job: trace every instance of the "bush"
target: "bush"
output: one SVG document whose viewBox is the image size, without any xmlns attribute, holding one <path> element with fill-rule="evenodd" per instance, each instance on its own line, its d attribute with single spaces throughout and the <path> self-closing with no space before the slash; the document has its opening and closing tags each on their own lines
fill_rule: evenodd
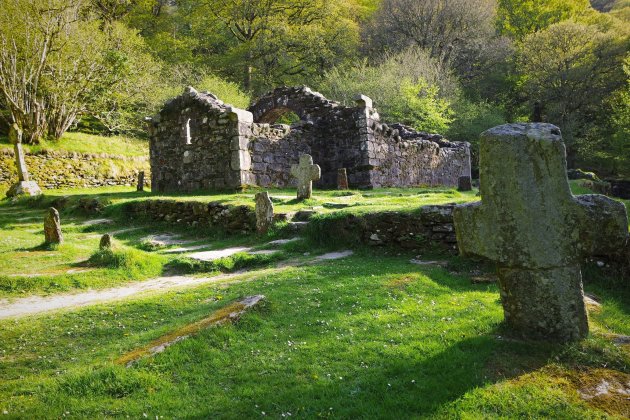
<svg viewBox="0 0 630 420">
<path fill-rule="evenodd" d="M 141 251 L 130 249 L 120 251 L 108 249 L 109 250 L 100 250 L 94 253 L 88 260 L 88 265 L 94 267 L 116 269 L 127 271 L 131 276 L 136 276 L 145 273 L 160 273 L 162 265 L 162 258 L 159 256 L 148 254 Z"/>
<path fill-rule="evenodd" d="M 227 81 L 215 75 L 207 75 L 201 79 L 201 81 L 194 87 L 200 91 L 208 91 L 218 97 L 221 101 L 239 108 L 245 109 L 249 107 L 251 100 L 250 96 L 241 90 L 238 84 Z"/>
</svg>

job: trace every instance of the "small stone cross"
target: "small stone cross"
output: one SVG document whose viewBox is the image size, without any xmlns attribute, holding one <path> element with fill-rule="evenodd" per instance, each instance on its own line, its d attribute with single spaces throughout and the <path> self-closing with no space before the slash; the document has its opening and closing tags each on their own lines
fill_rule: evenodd
<svg viewBox="0 0 630 420">
<path fill-rule="evenodd" d="M 54 208 L 50 206 L 44 220 L 44 224 L 45 244 L 59 244 L 63 243 L 63 235 L 61 229 L 60 217 L 58 211 Z"/>
<path fill-rule="evenodd" d="M 627 214 L 623 204 L 599 195 L 573 196 L 569 187 L 566 171 L 566 152 L 559 128 L 549 124 L 508 124 L 487 131 L 481 135 L 480 150 L 481 202 L 457 206 L 453 214 L 459 248 L 462 254 L 480 256 L 494 261 L 498 266 L 499 285 L 506 323 L 511 330 L 521 337 L 566 342 L 586 337 L 588 331 L 588 320 L 584 302 L 580 263 L 585 256 L 610 255 L 622 246 L 628 235 Z"/>
<path fill-rule="evenodd" d="M 298 200 L 309 199 L 312 197 L 312 181 L 318 181 L 321 177 L 321 169 L 319 165 L 314 165 L 312 155 L 304 154 L 300 156 L 299 165 L 292 165 L 291 169 L 291 173 L 298 181 L 298 189 L 297 196 Z"/>
</svg>

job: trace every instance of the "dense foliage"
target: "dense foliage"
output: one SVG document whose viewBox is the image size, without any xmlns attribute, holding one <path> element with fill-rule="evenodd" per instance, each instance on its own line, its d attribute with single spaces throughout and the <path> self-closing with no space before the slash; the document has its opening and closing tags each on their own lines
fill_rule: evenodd
<svg viewBox="0 0 630 420">
<path fill-rule="evenodd" d="M 23 127 L 26 142 L 35 143 L 44 137 L 57 138 L 78 123 L 108 133 L 142 132 L 142 119 L 187 85 L 212 92 L 228 103 L 245 108 L 253 97 L 281 85 L 309 85 L 335 100 L 348 103 L 357 92 L 371 96 L 385 120 L 398 120 L 422 130 L 441 132 L 456 140 L 476 141 L 481 131 L 501 123 L 515 121 L 545 121 L 561 126 L 567 143 L 570 164 L 601 172 L 604 176 L 629 176 L 628 57 L 630 34 L 630 0 L 452 0 L 204 0 L 6 0 L 0 20 L 0 116 Z"/>
</svg>

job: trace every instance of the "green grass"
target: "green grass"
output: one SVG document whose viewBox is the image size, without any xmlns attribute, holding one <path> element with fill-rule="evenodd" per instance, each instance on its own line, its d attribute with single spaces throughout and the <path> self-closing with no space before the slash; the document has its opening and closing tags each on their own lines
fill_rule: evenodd
<svg viewBox="0 0 630 420">
<path fill-rule="evenodd" d="M 77 132 L 66 132 L 60 140 L 56 141 L 45 141 L 38 145 L 31 146 L 25 145 L 25 150 L 36 152 L 41 150 L 74 152 L 98 154 L 103 153 L 115 155 L 132 156 L 148 156 L 148 141 L 146 140 L 122 136 L 100 136 Z M 0 148 L 13 148 L 6 137 L 0 137 Z"/>
<path fill-rule="evenodd" d="M 473 284 L 469 278 L 489 269 L 473 262 L 443 255 L 425 255 L 420 258 L 449 260 L 448 268 L 410 264 L 415 255 L 394 249 L 355 248 L 355 255 L 343 260 L 309 264 L 304 253 L 314 255 L 340 246 L 338 237 L 316 247 L 307 241 L 287 244 L 277 256 L 253 256 L 241 254 L 211 263 L 200 263 L 165 251 L 172 248 L 146 247 L 147 235 L 170 232 L 212 249 L 234 246 L 261 246 L 274 236 L 225 236 L 217 231 L 172 226 L 146 221 L 128 222 L 121 215 L 121 203 L 158 197 L 121 188 L 47 192 L 43 198 L 0 202 L 0 299 L 89 288 L 99 289 L 167 273 L 205 276 L 246 267 L 253 270 L 234 278 L 183 290 L 159 291 L 125 300 L 74 310 L 0 321 L 0 412 L 7 418 L 74 417 L 78 418 L 127 417 L 246 418 L 269 417 L 396 418 L 604 418 L 608 415 L 624 417 L 624 402 L 586 401 L 579 397 L 580 385 L 611 375 L 630 375 L 630 349 L 611 344 L 610 334 L 630 334 L 630 289 L 622 281 L 595 267 L 584 268 L 585 291 L 596 295 L 603 306 L 590 314 L 592 336 L 583 342 L 565 346 L 513 341 L 506 337 L 497 287 L 493 284 Z M 339 211 L 360 213 L 388 209 L 412 211 L 421 205 L 476 200 L 475 195 L 437 189 L 356 191 L 347 197 L 335 191 L 316 192 L 314 200 L 299 204 L 281 196 L 292 194 L 291 190 L 273 191 L 279 209 L 289 211 L 348 199 L 353 206 Z M 241 297 L 264 293 L 266 302 L 234 324 L 208 329 L 128 368 L 115 365 L 115 359 L 172 331 L 202 319 Z M 42 247 L 42 219 L 46 207 L 63 196 L 69 196 L 61 214 L 66 242 L 59 247 Z M 179 200 L 200 200 L 253 205 L 253 191 L 247 193 L 170 197 Z M 88 215 L 75 208 L 80 199 L 99 197 L 105 206 L 100 215 Z M 137 229 L 116 235 L 112 252 L 97 252 L 101 234 L 127 228 Z M 113 224 L 86 226 L 86 219 L 113 218 Z M 295 264 L 277 269 L 273 263 L 290 257 Z M 92 270 L 69 275 L 70 269 Z M 324 208 L 325 217 L 336 217 Z"/>
<path fill-rule="evenodd" d="M 0 410 L 14 417 L 114 417 L 252 418 L 266 416 L 354 418 L 543 418 L 600 418 L 606 413 L 582 400 L 568 378 L 579 372 L 604 367 L 630 373 L 630 354 L 595 336 L 580 344 L 561 346 L 505 340 L 497 288 L 493 285 L 472 285 L 466 274 L 456 275 L 443 268 L 419 267 L 409 263 L 409 255 L 398 256 L 368 249 L 346 260 L 262 272 L 244 279 L 67 312 L 0 323 Z M 267 302 L 234 325 L 209 329 L 129 368 L 115 366 L 114 359 L 168 332 L 201 319 L 239 297 L 264 293 Z M 603 283 L 604 302 L 620 298 Z M 623 312 L 623 320 L 630 325 L 630 312 Z M 593 319 L 595 330 L 605 318 Z"/>
</svg>

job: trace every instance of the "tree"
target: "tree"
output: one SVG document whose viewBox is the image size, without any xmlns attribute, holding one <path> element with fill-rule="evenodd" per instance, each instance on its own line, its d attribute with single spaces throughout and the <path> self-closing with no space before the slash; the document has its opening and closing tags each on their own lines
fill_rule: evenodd
<svg viewBox="0 0 630 420">
<path fill-rule="evenodd" d="M 499 4 L 498 13 L 498 26 L 500 31 L 504 34 L 520 40 L 529 34 L 537 32 L 545 29 L 551 25 L 569 19 L 584 16 L 592 11 L 589 0 L 498 0 Z"/>
<path fill-rule="evenodd" d="M 42 86 L 51 54 L 56 54 L 63 45 L 62 39 L 67 30 L 78 20 L 82 2 L 65 2 L 61 0 L 44 0 L 36 2 L 25 0 L 11 0 L 3 3 L 4 13 L 0 14 L 0 90 L 11 117 L 11 123 L 17 123 L 24 133 L 25 144 L 36 142 L 47 130 L 47 121 L 45 113 L 48 104 L 42 92 Z"/>
<path fill-rule="evenodd" d="M 461 76 L 468 77 L 473 73 L 478 63 L 486 61 L 488 57 L 494 54 L 494 49 L 503 45 L 495 36 L 496 0 L 384 0 L 374 16 L 372 23 L 365 31 L 366 41 L 371 52 L 386 50 L 397 52 L 414 45 L 430 52 L 431 57 L 453 66 Z"/>
<path fill-rule="evenodd" d="M 373 100 L 384 120 L 392 122 L 399 121 L 421 130 L 436 132 L 444 132 L 452 120 L 451 102 L 456 101 L 460 94 L 459 84 L 449 69 L 436 59 L 431 58 L 429 52 L 414 47 L 397 54 L 386 54 L 377 65 L 371 65 L 365 60 L 354 66 L 336 68 L 327 73 L 322 83 L 319 87 L 326 96 L 349 105 L 353 104 L 355 95 L 360 93 L 368 96 Z"/>
<path fill-rule="evenodd" d="M 193 2 L 179 5 L 189 10 L 188 19 L 194 38 L 200 40 L 195 52 L 206 61 L 220 63 L 223 67 L 221 72 L 238 80 L 246 91 L 260 91 L 268 89 L 276 85 L 318 76 L 328 69 L 354 54 L 358 43 L 358 26 L 352 19 L 345 1 L 317 0 L 207 0 L 203 3 Z"/>
<path fill-rule="evenodd" d="M 612 93 L 623 86 L 625 78 L 621 64 L 628 47 L 628 37 L 610 32 L 602 32 L 595 26 L 566 21 L 551 26 L 545 30 L 528 35 L 524 40 L 517 54 L 517 68 L 520 75 L 519 90 L 530 110 L 536 102 L 541 104 L 545 121 L 557 124 L 562 128 L 567 145 L 570 164 L 575 156 L 575 139 L 585 132 L 585 124 L 596 119 L 603 103 Z"/>
<path fill-rule="evenodd" d="M 10 119 L 23 129 L 26 143 L 34 143 L 44 136 L 57 139 L 75 122 L 78 116 L 99 104 L 105 104 L 104 96 L 109 95 L 113 98 L 123 90 L 139 93 L 139 88 L 146 86 L 138 82 L 148 80 L 155 70 L 151 64 L 155 62 L 143 51 L 147 48 L 143 45 L 131 46 L 135 42 L 142 42 L 135 34 L 117 23 L 111 22 L 105 27 L 92 11 L 91 4 L 70 0 L 9 0 L 5 12 L 0 18 L 0 91 L 10 112 Z M 138 83 L 136 90 L 130 89 L 128 82 Z"/>
</svg>

